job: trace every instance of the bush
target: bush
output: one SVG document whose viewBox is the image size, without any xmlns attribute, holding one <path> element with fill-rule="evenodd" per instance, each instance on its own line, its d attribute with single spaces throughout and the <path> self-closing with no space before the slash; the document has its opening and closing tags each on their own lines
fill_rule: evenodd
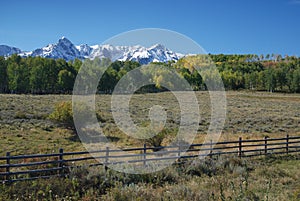
<svg viewBox="0 0 300 201">
<path fill-rule="evenodd" d="M 192 162 L 192 164 L 186 164 L 185 173 L 188 174 L 197 176 L 201 176 L 204 174 L 210 176 L 216 175 L 218 170 L 217 163 L 216 165 L 216 160 L 212 159 L 207 159 L 205 160 L 197 160 Z"/>
<path fill-rule="evenodd" d="M 90 123 L 92 124 L 94 122 L 91 114 L 93 113 L 93 108 L 92 108 L 84 103 L 79 103 L 75 102 L 75 106 L 73 107 L 71 101 L 64 101 L 55 105 L 54 111 L 49 115 L 49 119 L 59 123 L 64 126 L 71 129 L 75 130 L 75 127 L 73 115 L 74 114 L 73 109 L 75 109 L 76 113 L 76 117 L 77 121 L 79 124 L 77 125 L 80 129 L 85 128 L 86 130 L 86 126 Z M 102 117 L 100 117 L 100 112 L 95 114 L 98 120 Z"/>
<path fill-rule="evenodd" d="M 163 141 L 164 143 L 166 139 L 171 137 L 178 132 L 176 131 L 178 130 L 168 129 L 164 129 L 152 137 L 145 139 L 144 142 L 145 143 L 150 146 L 155 148 L 153 150 L 154 152 L 159 151 L 163 148 L 161 148 L 163 145 Z M 154 132 L 152 131 L 150 130 L 150 132 Z M 144 134 L 145 136 L 148 134 Z"/>
<path fill-rule="evenodd" d="M 156 135 L 152 137 L 145 140 L 146 144 L 150 144 L 149 145 L 154 147 L 155 149 L 152 151 L 159 151 L 161 146 L 162 146 L 163 139 L 165 138 L 165 134 L 161 132 Z"/>
<path fill-rule="evenodd" d="M 14 117 L 16 119 L 27 119 L 27 117 L 25 113 L 20 111 L 16 112 L 16 113 Z"/>
<path fill-rule="evenodd" d="M 70 128 L 74 129 L 74 125 L 72 107 L 72 102 L 70 101 L 63 101 L 65 102 L 61 102 L 55 105 L 54 111 L 49 115 L 49 119 L 53 120 L 66 126 L 69 128 Z"/>
</svg>

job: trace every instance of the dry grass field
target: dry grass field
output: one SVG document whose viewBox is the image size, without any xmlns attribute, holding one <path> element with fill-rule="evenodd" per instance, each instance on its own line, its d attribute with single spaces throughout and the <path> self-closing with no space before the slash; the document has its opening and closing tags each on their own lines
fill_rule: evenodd
<svg viewBox="0 0 300 201">
<path fill-rule="evenodd" d="M 52 112 L 55 104 L 62 101 L 69 101 L 73 98 L 69 95 L 0 95 L 0 155 L 4 155 L 8 150 L 14 154 L 45 153 L 56 152 L 61 147 L 68 151 L 78 151 L 84 149 L 79 141 L 73 131 L 60 126 L 48 119 L 49 114 Z M 274 137 L 280 137 L 288 134 L 292 136 L 300 134 L 300 94 L 289 94 L 254 92 L 243 92 L 229 91 L 227 94 L 227 115 L 226 120 L 220 141 L 229 140 L 237 140 L 240 135 L 244 139 L 260 139 L 265 136 Z M 168 91 L 164 93 L 135 94 L 130 101 L 130 111 L 132 119 L 137 125 L 144 126 L 149 124 L 148 112 L 151 107 L 155 105 L 159 105 L 163 107 L 167 113 L 167 118 L 165 128 L 165 138 L 162 144 L 167 145 L 174 137 L 178 130 L 180 122 L 180 110 L 179 105 L 174 95 Z M 111 95 L 97 95 L 96 100 L 96 108 L 97 112 L 101 117 L 100 124 L 104 131 L 105 135 L 120 147 L 138 147 L 142 146 L 143 142 L 126 135 L 115 125 L 111 112 Z M 210 122 L 210 100 L 207 92 L 196 92 L 199 104 L 201 118 L 196 137 L 194 140 L 195 143 L 201 142 L 205 136 Z"/>
</svg>

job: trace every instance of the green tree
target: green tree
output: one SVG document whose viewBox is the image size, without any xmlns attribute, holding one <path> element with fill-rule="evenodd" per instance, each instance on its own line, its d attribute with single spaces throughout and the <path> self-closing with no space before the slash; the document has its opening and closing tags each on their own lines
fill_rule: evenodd
<svg viewBox="0 0 300 201">
<path fill-rule="evenodd" d="M 265 73 L 265 79 L 266 87 L 269 92 L 273 92 L 276 88 L 277 83 L 276 82 L 275 72 L 274 69 L 270 68 L 268 70 L 264 71 Z"/>
<path fill-rule="evenodd" d="M 8 84 L 7 71 L 7 63 L 4 57 L 1 56 L 0 59 L 0 93 L 2 93 L 7 92 L 8 88 Z"/>
<path fill-rule="evenodd" d="M 60 90 L 65 93 L 70 93 L 72 91 L 75 79 L 75 75 L 71 72 L 65 69 L 61 70 L 60 70 L 58 74 L 58 85 Z"/>
<path fill-rule="evenodd" d="M 291 86 L 292 91 L 295 92 L 299 93 L 300 91 L 300 68 L 296 69 L 293 73 L 293 74 Z"/>
<path fill-rule="evenodd" d="M 27 67 L 25 62 L 23 62 L 21 57 L 16 55 L 12 55 L 8 60 L 7 72 L 8 78 L 8 83 L 9 89 L 11 92 L 18 93 L 26 93 L 30 91 L 29 78 L 29 68 Z"/>
<path fill-rule="evenodd" d="M 283 91 L 284 87 L 287 86 L 287 70 L 288 72 L 287 68 L 284 67 L 286 66 L 281 66 L 281 67 L 275 70 L 275 72 L 276 82 L 281 91 Z"/>
<path fill-rule="evenodd" d="M 46 93 L 47 88 L 47 84 L 49 81 L 50 80 L 48 76 L 47 67 L 43 60 L 45 59 L 38 57 L 37 57 L 33 59 L 32 66 L 30 72 L 29 82 L 30 84 L 31 93 Z"/>
</svg>

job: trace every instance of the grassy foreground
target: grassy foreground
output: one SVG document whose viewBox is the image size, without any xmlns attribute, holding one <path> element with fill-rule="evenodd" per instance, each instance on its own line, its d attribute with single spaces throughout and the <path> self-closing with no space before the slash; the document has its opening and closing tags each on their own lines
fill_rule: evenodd
<svg viewBox="0 0 300 201">
<path fill-rule="evenodd" d="M 103 167 L 99 167 L 86 169 L 84 168 L 71 171 L 71 174 L 66 178 L 56 178 L 14 183 L 10 185 L 0 184 L 0 200 L 91 200 L 127 201 L 136 200 L 147 200 L 151 201 L 162 200 L 191 200 L 218 200 L 222 201 L 229 200 L 268 200 L 273 201 L 292 200 L 296 201 L 300 199 L 300 156 L 271 156 L 254 159 L 224 158 L 216 158 L 199 161 L 188 162 L 183 165 L 169 167 L 157 173 L 142 175 L 134 175 L 119 173 L 112 170 L 105 171 Z"/>
</svg>

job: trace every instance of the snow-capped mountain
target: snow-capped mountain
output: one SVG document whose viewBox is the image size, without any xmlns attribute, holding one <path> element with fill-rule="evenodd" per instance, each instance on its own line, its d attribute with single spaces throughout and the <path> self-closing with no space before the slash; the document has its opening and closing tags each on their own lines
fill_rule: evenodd
<svg viewBox="0 0 300 201">
<path fill-rule="evenodd" d="M 96 45 L 90 46 L 86 44 L 75 46 L 71 41 L 64 37 L 63 37 L 55 44 L 50 44 L 45 47 L 41 48 L 28 52 L 23 52 L 19 49 L 6 46 L 0 46 L 0 56 L 8 56 L 14 54 L 18 54 L 23 57 L 27 57 L 30 56 L 34 57 L 38 56 L 48 58 L 52 58 L 56 59 L 60 58 L 64 59 L 68 61 L 76 58 L 80 59 L 84 59 L 105 58 L 103 57 L 109 58 L 113 61 L 117 60 L 124 61 L 136 61 L 142 64 L 147 64 L 151 62 L 165 62 L 173 60 L 176 61 L 185 55 L 176 53 L 168 49 L 164 46 L 160 44 L 154 45 L 148 48 L 139 45 L 133 46 L 113 46 L 108 44 L 102 45 Z"/>
<path fill-rule="evenodd" d="M 84 59 L 80 52 L 73 43 L 66 38 L 65 37 L 61 37 L 63 38 L 59 39 L 58 43 L 54 44 L 50 44 L 45 47 L 32 51 L 28 56 L 32 56 L 34 57 L 38 56 L 48 58 L 52 58 L 57 59 L 61 58 L 67 60 L 73 60 L 77 58 L 80 59 Z"/>
<path fill-rule="evenodd" d="M 162 45 L 161 44 L 157 44 L 149 48 L 144 47 L 139 45 L 133 46 L 114 46 L 107 44 L 103 45 L 97 45 L 91 46 L 85 45 L 75 46 L 80 52 L 82 56 L 86 58 L 93 59 L 98 57 L 103 59 L 104 57 L 109 58 L 113 61 L 117 60 L 124 61 L 136 61 L 142 64 L 147 64 L 151 62 L 165 62 L 173 60 L 176 61 L 185 55 L 173 52 Z"/>
<path fill-rule="evenodd" d="M 93 59 L 98 57 L 101 58 L 105 58 L 103 57 L 109 58 L 114 61 L 114 60 L 118 60 L 124 53 L 125 52 L 129 50 L 121 46 L 114 46 L 107 44 L 105 45 L 98 45 L 90 46 L 92 49 L 91 53 L 89 54 L 88 58 Z"/>
<path fill-rule="evenodd" d="M 0 56 L 9 56 L 13 54 L 17 54 L 21 53 L 21 50 L 15 47 L 11 47 L 6 45 L 0 45 Z"/>
<path fill-rule="evenodd" d="M 185 55 L 178 53 L 176 53 L 168 49 L 164 46 L 160 44 L 157 44 L 152 46 L 150 48 L 146 48 L 141 46 L 133 46 L 135 47 L 130 50 L 132 51 L 127 51 L 119 60 L 125 61 L 128 60 L 132 61 L 136 61 L 140 63 L 145 64 L 152 62 L 159 62 L 176 61 Z"/>
</svg>

